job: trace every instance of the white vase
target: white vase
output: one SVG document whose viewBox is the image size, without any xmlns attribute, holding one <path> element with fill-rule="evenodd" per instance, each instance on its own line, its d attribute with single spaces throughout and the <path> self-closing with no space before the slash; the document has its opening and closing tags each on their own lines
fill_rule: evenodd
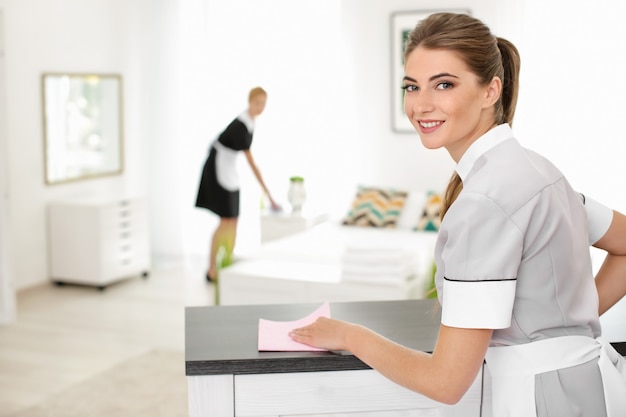
<svg viewBox="0 0 626 417">
<path fill-rule="evenodd" d="M 306 191 L 304 185 L 303 180 L 296 180 L 298 181 L 290 180 L 290 186 L 288 192 L 288 200 L 294 212 L 298 212 L 301 211 L 303 205 L 306 200 Z"/>
</svg>

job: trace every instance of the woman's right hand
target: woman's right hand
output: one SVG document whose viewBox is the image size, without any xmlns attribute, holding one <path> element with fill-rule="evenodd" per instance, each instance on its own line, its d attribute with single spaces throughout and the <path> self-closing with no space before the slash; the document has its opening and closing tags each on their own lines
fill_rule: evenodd
<svg viewBox="0 0 626 417">
<path fill-rule="evenodd" d="M 326 317 L 319 317 L 314 323 L 300 328 L 293 329 L 289 334 L 292 339 L 297 342 L 316 347 L 331 350 L 347 350 L 346 341 L 347 334 L 351 327 L 355 326 L 354 324 Z"/>
<path fill-rule="evenodd" d="M 280 212 L 282 211 L 282 207 L 272 199 L 270 197 L 270 200 L 271 210 L 275 212 Z"/>
</svg>

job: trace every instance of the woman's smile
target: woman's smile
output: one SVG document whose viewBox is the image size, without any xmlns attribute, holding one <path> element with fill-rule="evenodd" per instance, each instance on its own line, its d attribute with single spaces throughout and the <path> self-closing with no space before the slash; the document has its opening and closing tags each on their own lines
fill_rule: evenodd
<svg viewBox="0 0 626 417">
<path fill-rule="evenodd" d="M 436 121 L 418 120 L 419 128 L 420 126 L 420 131 L 424 133 L 429 133 L 434 131 L 444 123 L 443 121 Z"/>
</svg>

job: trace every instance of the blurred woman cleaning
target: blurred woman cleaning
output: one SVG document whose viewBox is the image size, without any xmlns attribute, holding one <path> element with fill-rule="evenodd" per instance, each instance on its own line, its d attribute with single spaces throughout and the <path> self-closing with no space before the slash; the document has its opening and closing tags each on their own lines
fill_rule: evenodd
<svg viewBox="0 0 626 417">
<path fill-rule="evenodd" d="M 217 279 L 217 256 L 221 246 L 228 254 L 232 254 L 235 244 L 240 204 L 240 191 L 239 178 L 237 170 L 237 161 L 240 151 L 244 154 L 256 178 L 269 200 L 273 210 L 280 210 L 280 206 L 274 200 L 265 184 L 259 169 L 256 164 L 251 151 L 255 122 L 256 117 L 264 111 L 267 99 L 267 92 L 262 87 L 256 87 L 249 91 L 248 102 L 248 108 L 233 120 L 218 136 L 211 145 L 209 154 L 203 167 L 195 207 L 205 208 L 219 216 L 220 221 L 212 236 L 209 257 L 209 265 L 206 274 L 207 281 L 214 283 Z"/>
</svg>

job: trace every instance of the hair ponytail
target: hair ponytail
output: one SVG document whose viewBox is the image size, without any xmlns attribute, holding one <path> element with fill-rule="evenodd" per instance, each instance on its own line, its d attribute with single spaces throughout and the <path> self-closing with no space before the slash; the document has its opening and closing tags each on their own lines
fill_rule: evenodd
<svg viewBox="0 0 626 417">
<path fill-rule="evenodd" d="M 450 207 L 459 195 L 463 188 L 463 184 L 461 178 L 455 170 L 449 182 L 445 192 L 443 202 L 443 206 L 441 211 L 440 218 L 442 220 Z"/>
<path fill-rule="evenodd" d="M 501 55 L 502 64 L 504 72 L 503 77 L 503 85 L 501 97 L 502 105 L 502 118 L 501 123 L 507 123 L 512 126 L 515 113 L 518 96 L 519 86 L 519 75 L 521 62 L 518 49 L 509 41 L 500 37 L 496 38 L 499 51 Z"/>
</svg>

